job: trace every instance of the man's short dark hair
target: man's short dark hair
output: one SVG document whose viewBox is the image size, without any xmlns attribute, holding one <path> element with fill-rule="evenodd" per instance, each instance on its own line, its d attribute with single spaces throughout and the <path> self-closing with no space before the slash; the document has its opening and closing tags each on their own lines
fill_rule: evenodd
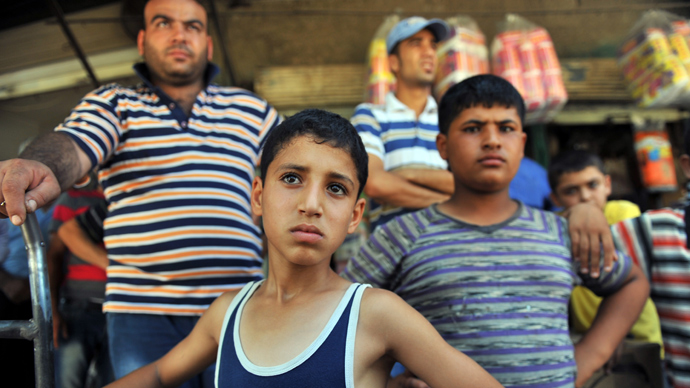
<svg viewBox="0 0 690 388">
<path fill-rule="evenodd" d="M 348 120 L 334 113 L 317 109 L 307 109 L 288 118 L 275 128 L 271 130 L 264 144 L 260 167 L 262 180 L 266 175 L 267 169 L 278 153 L 292 142 L 296 137 L 305 136 L 313 138 L 316 143 L 321 144 L 325 143 L 335 148 L 343 149 L 349 153 L 355 166 L 359 183 L 358 198 L 361 193 L 368 177 L 368 156 L 359 134 Z"/>
<path fill-rule="evenodd" d="M 478 106 L 482 106 L 491 109 L 494 105 L 509 108 L 515 108 L 520 118 L 521 124 L 524 124 L 525 108 L 524 102 L 521 96 L 511 83 L 500 77 L 488 74 L 484 74 L 468 78 L 450 88 L 444 95 L 439 105 L 439 129 L 441 133 L 447 134 L 451 124 L 464 110 Z"/>
<path fill-rule="evenodd" d="M 589 152 L 580 150 L 572 150 L 560 153 L 551 160 L 548 170 L 548 178 L 552 191 L 555 191 L 563 174 L 570 173 L 579 172 L 589 167 L 596 167 L 602 174 L 606 174 L 603 162 L 598 156 Z"/>
</svg>

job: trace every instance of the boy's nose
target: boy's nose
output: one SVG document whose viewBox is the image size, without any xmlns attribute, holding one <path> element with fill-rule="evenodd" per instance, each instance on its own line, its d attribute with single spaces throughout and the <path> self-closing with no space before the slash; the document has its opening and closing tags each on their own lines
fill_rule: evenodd
<svg viewBox="0 0 690 388">
<path fill-rule="evenodd" d="M 321 190 L 317 186 L 306 187 L 303 193 L 301 203 L 299 208 L 299 212 L 307 216 L 319 216 L 323 213 L 322 206 Z"/>
<path fill-rule="evenodd" d="M 484 131 L 485 135 L 483 141 L 483 145 L 485 148 L 492 149 L 500 148 L 501 144 L 499 135 L 498 128 L 489 127 L 486 131 Z"/>
</svg>

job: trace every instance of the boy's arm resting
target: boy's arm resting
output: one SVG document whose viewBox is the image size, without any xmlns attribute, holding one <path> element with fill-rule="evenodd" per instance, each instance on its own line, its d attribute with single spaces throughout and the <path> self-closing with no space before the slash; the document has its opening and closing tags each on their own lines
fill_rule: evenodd
<svg viewBox="0 0 690 388">
<path fill-rule="evenodd" d="M 112 388 L 146 388 L 175 387 L 180 385 L 205 369 L 216 359 L 221 328 L 227 309 L 237 292 L 228 292 L 218 297 L 201 317 L 190 334 L 160 359 L 137 370 L 106 386 Z"/>
<path fill-rule="evenodd" d="M 588 203 L 580 203 L 570 208 L 563 214 L 568 220 L 572 251 L 573 257 L 581 263 L 581 273 L 591 273 L 592 277 L 598 277 L 599 273 L 601 257 L 604 260 L 603 266 L 604 270 L 609 270 L 612 266 L 613 262 L 617 259 L 610 228 L 602 211 L 595 205 Z"/>
<path fill-rule="evenodd" d="M 72 253 L 81 259 L 93 265 L 106 269 L 109 263 L 106 250 L 92 241 L 82 229 L 76 219 L 77 218 L 73 218 L 66 222 L 59 228 L 57 233 L 60 238 Z"/>
<path fill-rule="evenodd" d="M 404 365 L 425 382 L 433 387 L 502 387 L 499 383 L 487 372 L 471 359 L 448 344 L 424 317 L 396 295 L 388 291 L 375 289 L 366 289 L 362 300 L 361 315 L 361 326 L 368 342 L 373 342 L 372 346 L 383 346 L 386 354 Z"/>
<path fill-rule="evenodd" d="M 22 224 L 26 217 L 26 210 L 35 211 L 57 197 L 61 191 L 65 190 L 71 186 L 91 168 L 91 161 L 84 151 L 67 135 L 63 133 L 49 133 L 38 138 L 30 144 L 22 153 L 19 158 L 0 162 L 0 202 L 6 201 L 5 207 L 0 207 L 0 215 L 11 217 L 16 226 Z"/>
<path fill-rule="evenodd" d="M 638 318 L 649 295 L 649 284 L 642 270 L 634 264 L 626 255 L 616 265 L 630 265 L 630 270 L 618 290 L 609 295 L 604 297 L 591 327 L 585 334 L 580 342 L 575 345 L 575 357 L 578 371 L 576 386 L 581 386 L 599 368 L 605 364 Z"/>
<path fill-rule="evenodd" d="M 400 207 L 415 209 L 419 209 L 427 207 L 435 203 L 442 202 L 449 198 L 448 194 L 443 193 L 423 187 L 409 181 L 403 177 L 394 173 L 385 171 L 383 161 L 375 155 L 369 153 L 369 178 L 365 186 L 364 191 L 367 196 L 378 202 Z"/>
<path fill-rule="evenodd" d="M 452 195 L 454 192 L 454 179 L 452 174 L 449 170 L 413 168 L 395 170 L 391 173 L 405 178 L 407 181 L 443 194 Z"/>
</svg>

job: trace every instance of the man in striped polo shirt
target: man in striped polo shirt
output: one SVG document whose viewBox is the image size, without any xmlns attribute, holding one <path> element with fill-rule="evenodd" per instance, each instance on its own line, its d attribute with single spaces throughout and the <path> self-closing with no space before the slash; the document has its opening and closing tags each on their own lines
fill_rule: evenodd
<svg viewBox="0 0 690 388">
<path fill-rule="evenodd" d="M 399 22 L 389 33 L 386 42 L 391 70 L 397 78 L 396 91 L 388 94 L 384 105 L 360 104 L 351 120 L 361 137 L 369 155 L 369 180 L 364 190 L 370 200 L 370 216 L 372 229 L 399 215 L 446 200 L 453 191 L 452 175 L 446 170 L 447 164 L 439 155 L 435 145 L 435 139 L 438 133 L 437 104 L 430 94 L 437 64 L 436 51 L 437 43 L 447 38 L 450 30 L 446 23 L 437 19 L 427 20 L 421 17 L 410 17 Z"/>
<path fill-rule="evenodd" d="M 680 208 L 667 208 L 647 211 L 637 218 L 625 220 L 611 227 L 616 247 L 626 254 L 632 257 L 633 261 L 640 266 L 650 279 L 651 287 L 650 295 L 657 308 L 661 327 L 662 338 L 664 343 L 666 367 L 673 386 L 677 388 L 690 388 L 690 252 L 688 248 L 690 219 L 690 198 L 689 194 Z M 685 129 L 684 138 L 684 151 L 678 160 L 686 178 L 690 180 L 690 130 Z M 685 188 L 690 193 L 690 183 Z"/>
<path fill-rule="evenodd" d="M 210 62 L 213 46 L 207 31 L 207 13 L 198 2 L 190 0 L 152 0 L 147 3 L 144 14 L 145 28 L 138 35 L 138 49 L 146 62 L 134 67 L 144 83 L 133 88 L 113 84 L 102 87 L 86 95 L 56 132 L 36 140 L 19 158 L 0 163 L 1 210 L 17 225 L 25 219 L 25 206 L 31 211 L 70 186 L 94 166 L 99 165 L 99 178 L 109 205 L 109 213 L 105 223 L 105 242 L 110 261 L 104 307 L 107 317 L 111 357 L 117 378 L 159 358 L 185 337 L 211 302 L 221 293 L 241 288 L 246 282 L 261 279 L 260 233 L 251 218 L 249 194 L 260 148 L 265 136 L 279 121 L 276 111 L 263 100 L 244 90 L 209 84 L 219 69 Z M 212 386 L 212 371 L 206 371 L 203 383 Z M 187 386 L 200 386 L 197 380 Z"/>
<path fill-rule="evenodd" d="M 441 101 L 439 112 L 440 133 L 437 142 L 441 156 L 448 162 L 455 179 L 455 192 L 449 201 L 400 216 L 376 229 L 368 242 L 347 266 L 342 276 L 353 281 L 370 283 L 394 291 L 426 317 L 449 343 L 476 361 L 505 386 L 536 387 L 570 387 L 584 383 L 591 374 L 606 362 L 637 318 L 647 297 L 648 285 L 640 269 L 625 255 L 600 276 L 595 276 L 595 270 L 573 260 L 567 221 L 552 213 L 532 208 L 510 198 L 509 187 L 522 159 L 526 136 L 522 130 L 524 103 L 515 88 L 506 81 L 493 75 L 483 75 L 470 78 L 450 88 Z M 568 302 L 576 274 L 584 269 L 592 272 L 592 276 L 581 275 L 585 284 L 605 299 L 590 331 L 573 347 L 568 328 Z"/>
</svg>

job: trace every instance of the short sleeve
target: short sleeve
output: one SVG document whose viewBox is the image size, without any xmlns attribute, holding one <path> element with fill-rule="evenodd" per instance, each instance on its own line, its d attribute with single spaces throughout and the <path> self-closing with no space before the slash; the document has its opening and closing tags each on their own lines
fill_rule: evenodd
<svg viewBox="0 0 690 388">
<path fill-rule="evenodd" d="M 600 276 L 597 278 L 593 278 L 586 274 L 579 273 L 579 265 L 576 264 L 576 270 L 583 282 L 583 285 L 588 288 L 594 293 L 599 296 L 604 297 L 612 294 L 619 290 L 623 285 L 632 267 L 633 263 L 629 256 L 626 255 L 617 250 L 618 260 L 614 262 L 611 272 L 603 272 L 603 259 L 600 269 Z"/>
<path fill-rule="evenodd" d="M 374 115 L 369 104 L 360 104 L 356 109 L 351 121 L 352 124 L 356 129 L 360 136 L 368 154 L 371 154 L 377 157 L 383 161 L 385 153 L 383 142 L 381 138 L 381 128 L 380 124 Z"/>
<path fill-rule="evenodd" d="M 122 135 L 122 130 L 117 109 L 119 94 L 119 85 L 111 84 L 95 90 L 86 95 L 74 109 L 64 122 L 56 127 L 54 131 L 68 134 L 86 154 L 89 158 L 93 166 L 102 164 L 116 149 Z"/>
<path fill-rule="evenodd" d="M 276 110 L 270 105 L 266 103 L 266 109 L 263 121 L 262 120 L 261 127 L 259 133 L 259 150 L 262 147 L 265 140 L 268 135 L 268 133 L 282 122 L 282 119 Z"/>
<path fill-rule="evenodd" d="M 647 213 L 638 217 L 625 220 L 612 225 L 611 230 L 615 248 L 627 256 L 636 264 L 640 267 L 651 281 L 652 244 L 651 229 L 651 221 Z"/>
<path fill-rule="evenodd" d="M 341 276 L 353 282 L 367 283 L 380 288 L 391 289 L 395 278 L 398 274 L 398 267 L 414 242 L 414 238 L 405 222 L 408 217 L 404 216 L 395 219 L 375 229 L 367 242 L 360 250 L 348 263 Z"/>
<path fill-rule="evenodd" d="M 607 222 L 611 225 L 615 224 L 624 220 L 639 217 L 641 214 L 639 207 L 635 204 L 631 202 L 627 201 L 619 200 L 607 202 L 604 211 Z"/>
</svg>

